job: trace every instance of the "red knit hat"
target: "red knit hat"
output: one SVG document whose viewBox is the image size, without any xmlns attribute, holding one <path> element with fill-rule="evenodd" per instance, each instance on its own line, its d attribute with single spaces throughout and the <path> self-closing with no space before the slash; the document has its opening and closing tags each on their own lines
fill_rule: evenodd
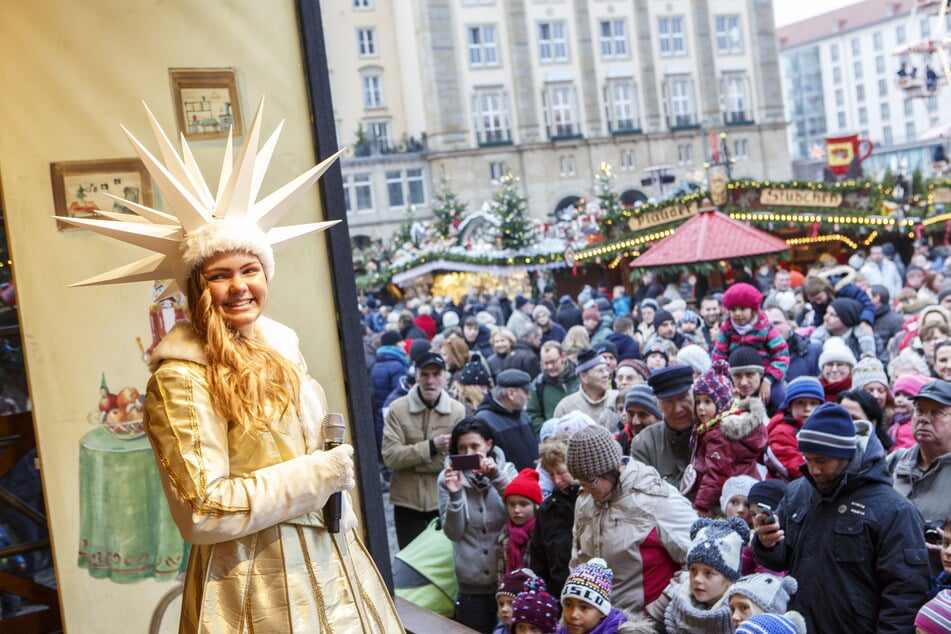
<svg viewBox="0 0 951 634">
<path fill-rule="evenodd" d="M 722 298 L 722 305 L 729 310 L 735 307 L 746 307 L 755 310 L 759 309 L 763 299 L 762 294 L 752 285 L 745 283 L 736 283 L 726 290 Z"/>
<path fill-rule="evenodd" d="M 535 469 L 529 468 L 524 468 L 518 474 L 505 488 L 503 494 L 503 498 L 512 495 L 520 495 L 531 500 L 537 504 L 542 503 L 542 495 L 539 483 L 539 474 Z"/>
</svg>

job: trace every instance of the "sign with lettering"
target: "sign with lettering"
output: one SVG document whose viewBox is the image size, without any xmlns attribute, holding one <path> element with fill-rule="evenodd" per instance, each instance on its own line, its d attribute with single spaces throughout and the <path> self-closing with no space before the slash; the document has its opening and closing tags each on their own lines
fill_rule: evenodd
<svg viewBox="0 0 951 634">
<path fill-rule="evenodd" d="M 932 191 L 932 202 L 936 204 L 942 203 L 944 204 L 951 203 L 951 188 L 947 187 L 942 187 L 936 188 Z"/>
<path fill-rule="evenodd" d="M 738 186 L 729 192 L 731 210 L 741 209 L 752 210 L 769 210 L 775 208 L 801 208 L 805 210 L 823 211 L 830 210 L 876 212 L 872 208 L 872 194 L 869 188 L 846 191 L 828 189 L 790 188 L 769 187 L 757 188 Z"/>
<path fill-rule="evenodd" d="M 818 190 L 786 189 L 770 189 L 761 189 L 760 200 L 761 204 L 766 205 L 814 207 L 839 207 L 843 200 L 843 193 Z"/>
<path fill-rule="evenodd" d="M 628 222 L 629 228 L 633 231 L 640 231 L 652 227 L 677 221 L 688 219 L 697 213 L 698 207 L 697 202 L 693 202 L 688 205 L 679 204 L 666 207 L 656 210 L 633 215 Z"/>
</svg>

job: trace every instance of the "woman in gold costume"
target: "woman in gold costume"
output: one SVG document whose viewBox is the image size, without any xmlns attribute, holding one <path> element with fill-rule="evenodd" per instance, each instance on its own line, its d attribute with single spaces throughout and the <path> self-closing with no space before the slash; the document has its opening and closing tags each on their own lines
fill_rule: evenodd
<svg viewBox="0 0 951 634">
<path fill-rule="evenodd" d="M 289 232 L 299 236 L 324 229 L 332 223 L 301 225 L 267 233 L 293 199 L 320 176 L 335 156 L 259 202 L 254 202 L 267 159 L 255 161 L 261 114 L 260 108 L 235 166 L 227 153 L 221 182 L 229 184 L 212 199 L 187 150 L 180 159 L 163 134 L 157 133 L 166 169 L 135 140 L 131 139 L 177 217 L 136 205 L 130 206 L 149 222 L 129 222 L 119 216 L 76 223 L 163 253 L 84 283 L 116 282 L 142 278 L 142 269 L 151 266 L 156 277 L 173 277 L 187 296 L 190 320 L 179 321 L 157 346 L 151 356 L 144 425 L 153 446 L 171 514 L 185 539 L 193 545 L 185 577 L 180 632 L 279 632 L 390 633 L 403 631 L 384 583 L 356 532 L 357 520 L 346 491 L 354 486 L 352 448 L 346 444 L 325 452 L 320 424 L 325 411 L 323 390 L 308 376 L 294 331 L 264 316 L 274 265 L 273 249 L 286 243 Z M 326 531 L 322 509 L 331 494 L 344 491 L 344 510 L 339 534 Z"/>
</svg>

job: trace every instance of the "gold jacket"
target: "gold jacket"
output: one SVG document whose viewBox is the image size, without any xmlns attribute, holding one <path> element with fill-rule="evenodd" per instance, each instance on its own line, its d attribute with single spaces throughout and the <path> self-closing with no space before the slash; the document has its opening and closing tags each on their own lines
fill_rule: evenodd
<svg viewBox="0 0 951 634">
<path fill-rule="evenodd" d="M 180 632 L 332 632 L 339 634 L 374 632 L 385 634 L 404 631 L 380 574 L 354 529 L 358 525 L 347 495 L 340 533 L 334 536 L 325 530 L 321 510 L 330 495 L 341 488 L 346 469 L 322 449 L 320 422 L 324 411 L 322 389 L 306 372 L 295 334 L 288 328 L 262 316 L 257 323 L 266 341 L 303 369 L 300 402 L 262 433 L 247 435 L 213 411 L 205 373 L 206 360 L 189 321 L 179 322 L 154 351 L 151 361 L 152 376 L 147 389 L 144 424 L 153 447 L 172 516 L 185 540 L 193 544 L 185 577 Z"/>
</svg>

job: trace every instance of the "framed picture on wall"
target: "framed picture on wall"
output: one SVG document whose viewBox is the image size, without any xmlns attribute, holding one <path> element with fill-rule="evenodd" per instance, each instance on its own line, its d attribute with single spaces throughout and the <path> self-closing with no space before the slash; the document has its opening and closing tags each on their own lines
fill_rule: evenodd
<svg viewBox="0 0 951 634">
<path fill-rule="evenodd" d="M 242 137 L 244 130 L 234 69 L 170 69 L 169 73 L 178 129 L 188 140 L 204 140 L 226 138 L 230 128 L 234 138 Z"/>
<path fill-rule="evenodd" d="M 55 215 L 72 218 L 95 218 L 99 216 L 98 211 L 107 211 L 119 213 L 135 213 L 107 194 L 146 206 L 153 206 L 153 195 L 151 179 L 142 161 L 137 158 L 111 159 L 56 162 L 50 164 Z M 62 230 L 78 228 L 58 221 L 58 228 Z"/>
</svg>

